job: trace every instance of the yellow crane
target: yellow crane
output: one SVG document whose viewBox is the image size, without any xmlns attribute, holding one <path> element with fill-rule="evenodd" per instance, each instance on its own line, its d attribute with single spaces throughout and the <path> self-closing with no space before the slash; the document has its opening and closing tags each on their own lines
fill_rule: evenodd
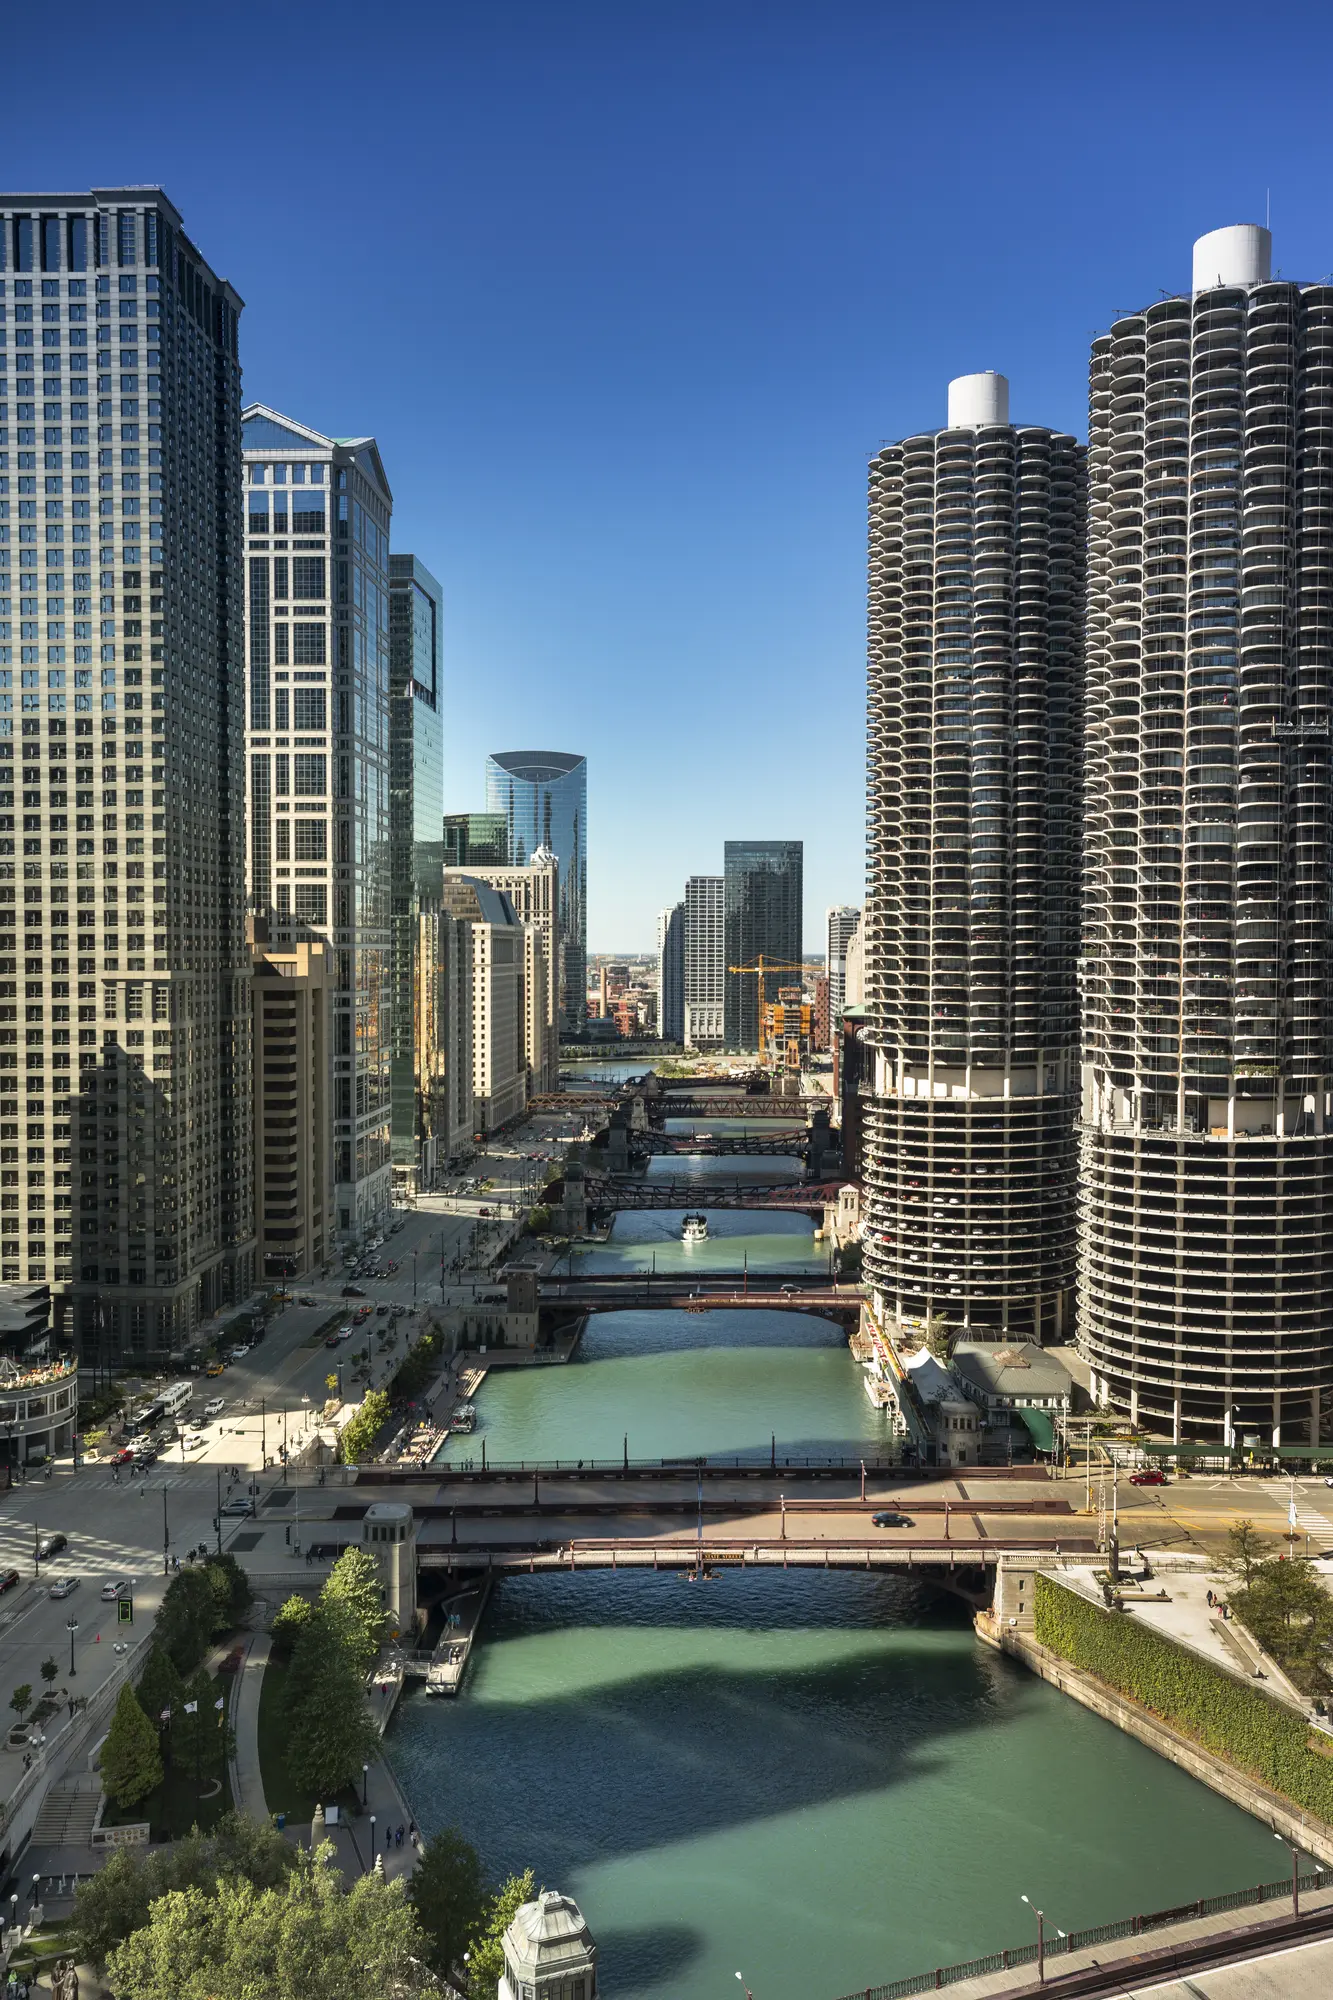
<svg viewBox="0 0 1333 2000">
<path fill-rule="evenodd" d="M 770 973 L 787 973 L 796 972 L 804 975 L 808 969 L 804 963 L 794 963 L 768 958 L 761 954 L 753 965 L 727 967 L 729 975 L 757 976 L 759 1048 L 759 1054 L 763 1056 L 765 1045 L 766 976 Z"/>
</svg>

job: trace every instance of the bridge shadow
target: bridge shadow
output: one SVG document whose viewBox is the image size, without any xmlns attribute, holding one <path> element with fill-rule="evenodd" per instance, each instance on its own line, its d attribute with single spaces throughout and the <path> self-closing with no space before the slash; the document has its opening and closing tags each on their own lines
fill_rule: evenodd
<svg viewBox="0 0 1333 2000">
<path fill-rule="evenodd" d="M 599 1965 L 604 1973 L 609 1964 L 614 1970 L 614 1990 L 622 1993 L 647 1991 L 679 1978 L 695 1964 L 705 1948 L 705 1939 L 698 1930 L 683 1924 L 663 1924 L 658 1926 L 619 1930 L 598 1928 L 597 1934 Z"/>
<path fill-rule="evenodd" d="M 652 1354 L 713 1349 L 846 1348 L 846 1331 L 837 1321 L 816 1314 L 784 1310 L 720 1310 L 696 1313 L 682 1311 L 628 1308 L 590 1313 L 574 1362 Z"/>
</svg>

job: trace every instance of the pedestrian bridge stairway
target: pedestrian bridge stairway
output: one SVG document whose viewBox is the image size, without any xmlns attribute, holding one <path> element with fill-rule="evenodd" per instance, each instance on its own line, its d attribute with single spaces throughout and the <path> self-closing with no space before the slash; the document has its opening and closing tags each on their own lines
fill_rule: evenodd
<svg viewBox="0 0 1333 2000">
<path fill-rule="evenodd" d="M 73 1778 L 53 1785 L 42 1805 L 33 1831 L 32 1842 L 33 1847 L 54 1848 L 91 1845 L 91 1837 L 101 1802 L 101 1784 Z"/>
</svg>

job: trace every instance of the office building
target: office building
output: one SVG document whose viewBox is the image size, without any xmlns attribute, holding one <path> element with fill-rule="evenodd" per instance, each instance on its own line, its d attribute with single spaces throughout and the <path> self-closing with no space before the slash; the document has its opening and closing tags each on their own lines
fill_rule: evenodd
<svg viewBox="0 0 1333 2000">
<path fill-rule="evenodd" d="M 493 867 L 509 865 L 510 848 L 508 819 L 504 813 L 477 812 L 446 814 L 443 819 L 443 864 L 448 867 Z"/>
<path fill-rule="evenodd" d="M 695 875 L 687 878 L 685 900 L 684 965 L 684 1038 L 687 1046 L 697 1048 L 720 1048 L 724 1037 L 725 955 L 724 884 L 722 876 Z"/>
<path fill-rule="evenodd" d="M 828 1023 L 830 1039 L 836 1037 L 845 1000 L 845 970 L 847 946 L 861 923 L 861 910 L 853 906 L 833 906 L 826 911 L 826 974 L 828 982 Z"/>
<path fill-rule="evenodd" d="M 657 922 L 657 1031 L 662 1041 L 678 1043 L 684 1039 L 685 1003 L 685 937 L 686 923 L 685 906 L 683 902 L 659 912 Z"/>
<path fill-rule="evenodd" d="M 799 841 L 727 841 L 724 847 L 724 1040 L 727 1050 L 759 1050 L 761 1005 L 776 998 L 776 990 L 792 969 L 802 969 L 803 846 Z M 764 974 L 739 968 L 755 968 L 761 956 L 773 970 Z"/>
<path fill-rule="evenodd" d="M 255 1215 L 259 1279 L 269 1282 L 307 1276 L 323 1267 L 331 1252 L 330 1228 L 332 1205 L 329 1034 L 330 1030 L 331 950 L 323 941 L 300 941 L 278 948 L 266 942 L 262 918 L 255 928 L 252 984 L 254 1065 Z"/>
<path fill-rule="evenodd" d="M 242 737 L 239 296 L 209 268 L 159 188 L 0 196 L 0 298 L 14 334 L 0 354 L 0 442 L 6 493 L 0 563 L 0 973 L 0 1107 L 0 1282 L 50 1284 L 57 1330 L 110 1361 L 163 1359 L 201 1318 L 248 1293 L 254 1280 L 249 958 L 244 929 Z"/>
<path fill-rule="evenodd" d="M 439 1173 L 474 1152 L 474 1145 L 472 949 L 469 925 L 438 904 L 419 913 L 418 965 L 425 970 L 417 988 L 416 1046 L 421 1086 Z"/>
<path fill-rule="evenodd" d="M 332 1078 L 334 1229 L 343 1240 L 364 1238 L 390 1207 L 390 1072 L 392 1000 L 390 943 L 389 538 L 392 497 L 373 437 L 337 440 L 257 403 L 243 412 L 242 438 L 246 492 L 248 895 L 255 918 L 267 919 L 276 948 L 320 937 L 333 947 Z"/>
<path fill-rule="evenodd" d="M 876 1313 L 891 1327 L 937 1315 L 978 1336 L 1051 1340 L 1073 1333 L 1080 716 L 1086 455 L 1072 436 L 1009 421 L 1006 379 L 986 373 L 950 383 L 947 428 L 886 447 L 871 463 L 869 480 L 868 893 L 863 923 L 873 1081 L 865 1107 L 863 1259 Z"/>
<path fill-rule="evenodd" d="M 470 945 L 471 982 L 472 1087 L 476 1137 L 491 1135 L 524 1110 L 527 1097 L 527 1063 L 524 1045 L 523 984 L 530 938 L 504 893 L 473 877 L 450 873 L 443 884 L 443 909 L 466 927 L 464 950 Z"/>
<path fill-rule="evenodd" d="M 1209 1441 L 1316 1442 L 1333 1370 L 1333 1139 L 1328 1126 L 1333 1047 L 1330 983 L 1330 670 L 1333 665 L 1333 286 L 1271 279 L 1269 231 L 1247 225 L 1215 231 L 1195 244 L 1192 290 L 1123 315 L 1093 347 L 1091 367 L 1084 1050 L 1079 1339 L 1099 1401 L 1158 1434 Z"/>
<path fill-rule="evenodd" d="M 522 868 L 539 848 L 555 854 L 559 867 L 560 899 L 560 1009 L 563 1035 L 579 1036 L 586 1019 L 587 941 L 586 937 L 587 765 L 582 756 L 541 751 L 519 751 L 493 754 L 486 762 L 487 803 L 490 813 L 504 813 L 508 831 L 508 865 Z"/>
<path fill-rule="evenodd" d="M 560 955 L 559 902 L 559 870 L 556 858 L 549 850 L 537 849 L 525 867 L 474 867 L 462 870 L 445 869 L 444 881 L 466 876 L 504 894 L 519 923 L 534 934 L 525 945 L 522 1004 L 524 1054 L 528 1069 L 528 1095 L 542 1095 L 558 1089 L 560 1024 L 558 1006 Z"/>
<path fill-rule="evenodd" d="M 443 806 L 442 593 L 438 582 L 416 555 L 389 555 L 389 841 L 392 1008 L 390 1058 L 391 1152 L 395 1179 L 406 1193 L 432 1186 L 439 1162 L 437 1139 L 430 1122 L 431 1085 L 419 1066 L 416 1033 L 419 983 L 432 979 L 432 967 L 420 963 L 421 910 L 439 904 Z"/>
</svg>

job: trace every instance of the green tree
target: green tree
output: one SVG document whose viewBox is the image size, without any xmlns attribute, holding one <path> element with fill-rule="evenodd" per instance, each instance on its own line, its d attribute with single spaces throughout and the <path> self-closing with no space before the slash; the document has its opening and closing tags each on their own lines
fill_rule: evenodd
<svg viewBox="0 0 1333 2000">
<path fill-rule="evenodd" d="M 952 1325 L 946 1316 L 932 1312 L 927 1317 L 924 1329 L 924 1343 L 929 1353 L 939 1362 L 947 1365 L 959 1336 L 959 1329 Z"/>
<path fill-rule="evenodd" d="M 1239 1578 L 1245 1587 L 1249 1586 L 1257 1570 L 1275 1554 L 1275 1545 L 1269 1538 L 1260 1534 L 1253 1521 L 1242 1517 L 1227 1532 L 1228 1549 L 1219 1566 L 1231 1576 Z"/>
<path fill-rule="evenodd" d="M 217 1767 L 220 1732 L 218 1725 L 219 1716 L 214 1704 L 217 1697 L 216 1684 L 205 1668 L 200 1667 L 184 1686 L 174 1711 L 172 1729 L 174 1758 L 182 1770 L 191 1773 Z"/>
<path fill-rule="evenodd" d="M 1262 1647 L 1305 1692 L 1325 1692 L 1331 1684 L 1324 1651 L 1333 1641 L 1333 1600 L 1305 1563 L 1293 1560 L 1267 1561 L 1254 1571 L 1248 1587 L 1231 1594 L 1232 1609 Z"/>
<path fill-rule="evenodd" d="M 135 2000 L 251 2000 L 256 1993 L 273 2000 L 360 2000 L 369 1993 L 407 2000 L 442 2000 L 441 1987 L 423 1966 L 427 1944 L 400 1882 L 386 1882 L 372 1873 L 359 1878 L 347 1889 L 331 1863 L 332 1849 L 326 1844 L 314 1858 L 299 1850 L 287 1878 L 276 1887 L 260 1888 L 248 1880 L 221 1880 L 212 1896 L 196 1887 L 172 1891 L 152 1902 L 149 1921 L 110 1954 L 107 1971 L 112 1989 Z"/>
<path fill-rule="evenodd" d="M 481 1929 L 490 1904 L 477 1852 L 452 1828 L 434 1835 L 425 1848 L 406 1891 L 430 1944 L 429 1959 L 435 1970 L 451 1979 Z"/>
<path fill-rule="evenodd" d="M 537 1235 L 548 1233 L 551 1229 L 552 1219 L 550 1207 L 540 1202 L 530 1210 L 527 1219 L 527 1229 L 530 1234 Z"/>
<path fill-rule="evenodd" d="M 349 1654 L 362 1673 L 367 1672 L 379 1654 L 385 1623 L 379 1569 L 375 1557 L 365 1548 L 349 1545 L 337 1559 L 320 1593 L 319 1605 L 326 1614 L 343 1621 Z"/>
<path fill-rule="evenodd" d="M 341 1610 L 331 1613 L 320 1604 L 298 1634 L 288 1672 L 284 1709 L 287 1726 L 287 1756 L 289 1768 L 298 1785 L 318 1797 L 329 1798 L 358 1777 L 361 1766 L 378 1748 L 378 1735 L 365 1704 L 364 1674 L 358 1667 L 349 1643 L 346 1615 Z"/>
<path fill-rule="evenodd" d="M 358 1463 L 369 1454 L 377 1437 L 392 1413 L 388 1393 L 382 1390 L 369 1390 L 359 1407 L 342 1431 L 339 1443 L 342 1462 L 349 1464 Z"/>
<path fill-rule="evenodd" d="M 309 1620 L 313 1614 L 313 1606 L 309 1599 L 293 1594 L 282 1605 L 273 1620 L 271 1631 L 274 1650 L 279 1658 L 289 1658 L 300 1630 Z"/>
<path fill-rule="evenodd" d="M 121 1690 L 101 1756 L 102 1780 L 107 1794 L 118 1805 L 133 1806 L 144 1798 L 161 1783 L 164 1772 L 156 1731 L 146 1716 L 131 1687 L 127 1683 Z"/>
<path fill-rule="evenodd" d="M 43 1680 L 49 1689 L 58 1677 L 60 1672 L 59 1662 L 52 1656 L 48 1656 L 41 1664 L 40 1671 Z"/>
<path fill-rule="evenodd" d="M 190 1674 L 201 1660 L 215 1631 L 217 1616 L 217 1595 L 206 1570 L 195 1567 L 183 1569 L 174 1576 L 164 1595 L 155 1626 L 155 1640 L 170 1656 L 181 1674 Z"/>
<path fill-rule="evenodd" d="M 16 1687 L 11 1694 L 10 1704 L 21 1724 L 27 1710 L 32 1705 L 33 1691 L 31 1684 L 25 1683 Z"/>
<path fill-rule="evenodd" d="M 496 2000 L 499 1982 L 504 1972 L 503 1941 L 504 1933 L 522 1905 L 535 1899 L 537 1893 L 533 1871 L 529 1868 L 521 1874 L 508 1876 L 491 1898 L 470 1952 L 469 1969 L 469 1984 L 474 2000 Z"/>
<path fill-rule="evenodd" d="M 247 1574 L 234 1555 L 228 1552 L 208 1557 L 204 1570 L 214 1594 L 216 1609 L 214 1632 L 225 1631 L 236 1625 L 252 1601 L 252 1592 Z"/>
<path fill-rule="evenodd" d="M 137 1698 L 148 1719 L 160 1736 L 165 1727 L 162 1719 L 164 1711 L 173 1718 L 183 1694 L 183 1679 L 170 1655 L 156 1643 L 151 1650 L 136 1690 Z M 164 1741 L 171 1743 L 169 1735 Z"/>
<path fill-rule="evenodd" d="M 261 1890 L 279 1885 L 295 1861 L 295 1851 L 270 1821 L 257 1822 L 236 1811 L 224 1815 L 206 1835 L 196 1827 L 188 1836 L 165 1847 L 142 1851 L 117 1849 L 102 1870 L 80 1883 L 75 1902 L 74 1926 L 81 1955 L 100 1965 L 115 1946 L 148 1923 L 151 1903 L 168 1892 L 196 1888 L 212 1894 L 221 1879 L 245 1879 Z"/>
</svg>

